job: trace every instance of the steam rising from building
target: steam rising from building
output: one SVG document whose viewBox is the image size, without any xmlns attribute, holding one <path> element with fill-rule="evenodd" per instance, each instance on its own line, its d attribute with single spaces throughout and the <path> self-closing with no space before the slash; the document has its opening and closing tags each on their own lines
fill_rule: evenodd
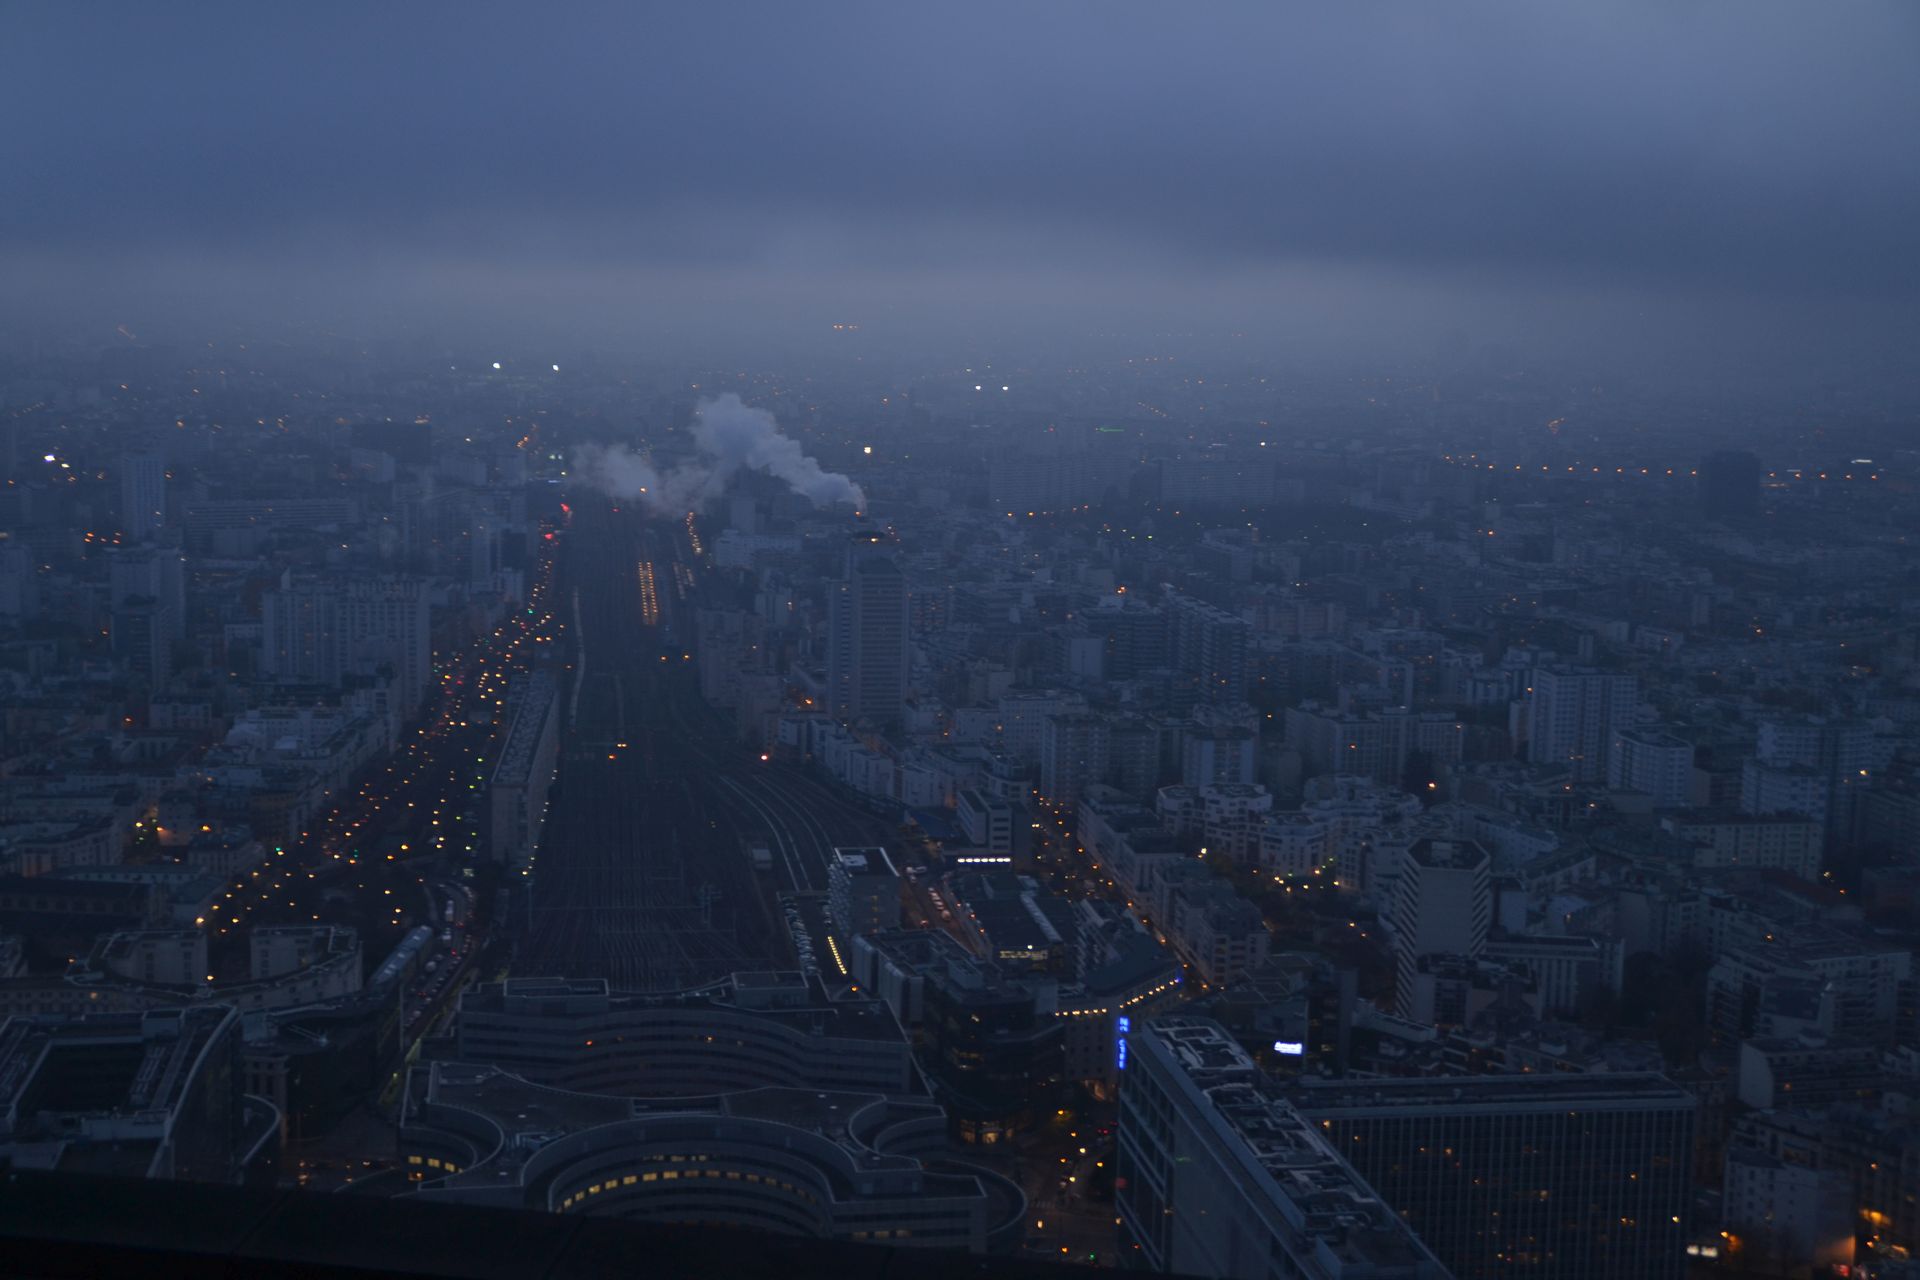
<svg viewBox="0 0 1920 1280">
<path fill-rule="evenodd" d="M 771 412 L 745 405 L 736 394 L 729 393 L 699 403 L 692 432 L 697 455 L 663 472 L 638 452 L 624 446 L 584 446 L 575 452 L 571 468 L 591 483 L 621 499 L 638 500 L 665 514 L 701 509 L 722 493 L 740 470 L 764 470 L 816 504 L 850 503 L 857 509 L 865 507 L 863 490 L 846 475 L 827 471 L 797 441 L 782 434 Z"/>
</svg>

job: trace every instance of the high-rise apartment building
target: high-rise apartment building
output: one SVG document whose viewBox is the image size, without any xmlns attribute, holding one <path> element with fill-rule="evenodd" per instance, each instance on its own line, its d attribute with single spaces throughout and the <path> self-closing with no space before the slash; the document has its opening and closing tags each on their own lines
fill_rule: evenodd
<svg viewBox="0 0 1920 1280">
<path fill-rule="evenodd" d="M 1791 812 L 1806 814 L 1821 823 L 1827 841 L 1844 840 L 1852 835 L 1859 801 L 1891 759 L 1891 740 L 1878 737 L 1869 724 L 1807 716 L 1764 721 L 1759 727 L 1754 758 L 1744 763 L 1740 808 L 1752 814 Z"/>
<path fill-rule="evenodd" d="M 150 597 L 129 597 L 115 605 L 111 613 L 111 643 L 116 658 L 131 672 L 145 679 L 150 687 L 163 684 L 171 673 L 171 643 L 169 637 L 169 616 L 159 602 Z"/>
<path fill-rule="evenodd" d="M 152 453 L 136 453 L 124 456 L 120 470 L 120 494 L 121 522 L 127 533 L 136 539 L 149 536 L 166 524 L 166 474 L 164 458 Z"/>
<path fill-rule="evenodd" d="M 1528 708 L 1528 758 L 1532 763 L 1566 765 L 1575 783 L 1601 782 L 1607 777 L 1609 755 L 1616 733 L 1632 725 L 1639 684 L 1634 676 L 1573 667 L 1542 667 L 1535 671 Z"/>
<path fill-rule="evenodd" d="M 877 552 L 855 552 L 844 579 L 832 585 L 829 600 L 828 672 L 832 714 L 841 719 L 883 726 L 897 724 L 903 713 L 909 666 L 908 595 L 903 575 L 893 560 Z"/>
<path fill-rule="evenodd" d="M 149 543 L 141 546 L 117 548 L 111 554 L 109 576 L 110 608 L 118 608 L 131 598 L 152 599 L 164 617 L 168 639 L 179 639 L 184 636 L 186 619 L 185 562 L 179 550 Z"/>
<path fill-rule="evenodd" d="M 1049 717 L 1043 733 L 1040 766 L 1040 792 L 1050 804 L 1074 806 L 1088 787 L 1103 780 L 1109 766 L 1109 722 L 1106 717 L 1086 712 L 1070 712 Z"/>
<path fill-rule="evenodd" d="M 415 579 L 390 577 L 370 579 L 290 579 L 262 597 L 262 660 L 265 673 L 283 681 L 337 684 L 347 675 L 373 673 L 384 667 L 392 668 L 400 705 L 410 712 L 425 698 L 432 675 L 430 604 L 425 582 Z"/>
<path fill-rule="evenodd" d="M 1774 765 L 1752 758 L 1743 762 L 1740 783 L 1739 809 L 1747 815 L 1797 815 L 1806 817 L 1820 827 L 1824 837 L 1831 829 L 1830 806 L 1833 787 L 1829 775 L 1814 767 L 1790 763 Z"/>
<path fill-rule="evenodd" d="M 1197 728 L 1183 735 L 1181 745 L 1181 778 L 1183 783 L 1195 786 L 1223 784 L 1250 784 L 1256 780 L 1258 737 L 1253 731 L 1238 726 L 1216 726 L 1209 728 Z"/>
<path fill-rule="evenodd" d="M 1676 1280 L 1684 1273 L 1696 1099 L 1658 1074 L 1551 1073 L 1342 1081 L 1303 1077 L 1289 1096 L 1298 1109 L 1461 1280 L 1531 1275 L 1556 1280 L 1613 1280 L 1617 1277 Z"/>
<path fill-rule="evenodd" d="M 1205 601 L 1185 596 L 1173 596 L 1172 642 L 1174 667 L 1182 673 L 1199 678 L 1204 699 L 1214 703 L 1241 702 L 1246 695 L 1250 628 L 1245 620 Z"/>
<path fill-rule="evenodd" d="M 1656 807 L 1673 808 L 1687 806 L 1691 795 L 1694 751 L 1691 743 L 1662 731 L 1617 726 L 1608 762 L 1607 783 L 1610 789 L 1638 792 L 1651 796 Z"/>
<path fill-rule="evenodd" d="M 1405 852 L 1395 887 L 1391 919 L 1393 925 L 1396 966 L 1396 996 L 1401 1016 L 1429 1020 L 1416 1005 L 1416 977 L 1422 959 L 1441 956 L 1476 957 L 1484 950 L 1491 922 L 1491 860 L 1486 850 L 1476 842 L 1423 839 L 1416 840 Z"/>
</svg>

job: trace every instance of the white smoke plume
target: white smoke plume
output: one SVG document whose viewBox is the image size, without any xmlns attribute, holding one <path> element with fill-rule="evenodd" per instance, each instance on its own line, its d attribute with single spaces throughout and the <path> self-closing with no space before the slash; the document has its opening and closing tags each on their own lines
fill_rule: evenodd
<svg viewBox="0 0 1920 1280">
<path fill-rule="evenodd" d="M 628 447 L 585 445 L 575 452 L 571 468 L 597 487 L 621 498 L 640 500 L 659 512 L 673 514 L 700 509 L 724 491 L 730 480 L 741 470 L 764 470 L 818 505 L 850 502 L 857 510 L 865 507 L 863 490 L 846 475 L 827 471 L 793 439 L 782 435 L 771 412 L 745 405 L 736 394 L 729 393 L 699 403 L 692 432 L 698 456 L 663 472 Z"/>
</svg>

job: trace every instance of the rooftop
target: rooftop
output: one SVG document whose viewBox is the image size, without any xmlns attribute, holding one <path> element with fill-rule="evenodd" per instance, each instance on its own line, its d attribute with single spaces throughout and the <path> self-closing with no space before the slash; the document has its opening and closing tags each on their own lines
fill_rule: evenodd
<svg viewBox="0 0 1920 1280">
<path fill-rule="evenodd" d="M 876 847 L 834 847 L 833 854 L 835 861 L 850 872 L 858 874 L 897 875 L 897 871 L 884 848 Z"/>
<path fill-rule="evenodd" d="M 709 1008 L 738 1010 L 815 1035 L 857 1039 L 899 1040 L 903 1033 L 886 1003 L 863 996 L 831 996 L 819 979 L 794 971 L 739 972 L 706 986 L 668 993 L 616 993 L 604 979 L 522 978 L 472 984 L 460 997 L 462 1019 L 486 1015 L 543 1018 L 599 1017 L 626 1012 Z"/>
<path fill-rule="evenodd" d="M 1436 1078 L 1400 1078 L 1353 1081 L 1301 1078 L 1289 1095 L 1302 1112 L 1316 1117 L 1336 1113 L 1454 1110 L 1471 1109 L 1497 1113 L 1536 1110 L 1600 1109 L 1625 1110 L 1665 1107 L 1692 1110 L 1696 1104 L 1695 1096 L 1657 1073 L 1544 1072 Z"/>
<path fill-rule="evenodd" d="M 1410 846 L 1406 856 L 1427 866 L 1467 870 L 1487 865 L 1489 855 L 1479 843 L 1469 840 L 1441 840 L 1422 837 Z"/>
<path fill-rule="evenodd" d="M 531 674 L 517 693 L 505 744 L 492 778 L 493 784 L 512 787 L 526 785 L 533 759 L 556 695 L 553 677 L 543 670 Z"/>
<path fill-rule="evenodd" d="M 113 1118 L 150 1119 L 156 1137 L 165 1117 L 179 1104 L 194 1080 L 202 1057 L 220 1036 L 237 1024 L 237 1015 L 229 1007 L 217 1006 L 138 1013 L 98 1015 L 84 1019 L 12 1018 L 0 1027 L 0 1119 L 9 1138 L 119 1136 L 106 1134 L 100 1126 Z"/>
<path fill-rule="evenodd" d="M 1434 1262 L 1431 1253 L 1308 1121 L 1276 1091 L 1246 1053 L 1221 1026 L 1204 1018 L 1161 1018 L 1149 1025 L 1150 1036 L 1171 1055 L 1201 1099 L 1269 1181 L 1270 1193 L 1287 1203 L 1317 1244 L 1356 1268 L 1394 1268 Z"/>
<path fill-rule="evenodd" d="M 882 1095 L 773 1087 L 687 1098 L 635 1098 L 573 1092 L 537 1084 L 493 1067 L 438 1061 L 425 1066 L 424 1097 L 415 1083 L 415 1101 L 483 1118 L 497 1134 L 499 1145 L 444 1182 L 447 1187 L 495 1186 L 503 1179 L 518 1179 L 533 1152 L 571 1135 L 629 1121 L 673 1122 L 682 1117 L 709 1121 L 702 1131 L 710 1133 L 712 1121 L 726 1119 L 773 1124 L 822 1138 L 839 1148 L 851 1167 L 863 1170 L 918 1170 L 920 1161 L 908 1156 L 882 1154 L 870 1147 L 864 1137 L 879 1126 L 858 1124 L 854 1118 L 870 1108 L 900 1112 L 933 1111 L 930 1103 L 887 1098 Z M 416 1113 L 416 1122 L 434 1126 L 431 1114 Z"/>
</svg>

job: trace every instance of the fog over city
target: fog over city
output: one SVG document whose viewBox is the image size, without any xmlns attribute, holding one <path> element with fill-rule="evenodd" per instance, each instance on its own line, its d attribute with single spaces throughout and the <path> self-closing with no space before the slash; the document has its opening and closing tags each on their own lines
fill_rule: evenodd
<svg viewBox="0 0 1920 1280">
<path fill-rule="evenodd" d="M 1363 342 L 1429 354 L 1449 334 L 1607 360 L 1673 347 L 1731 362 L 1753 346 L 1887 368 L 1910 339 L 1919 274 L 1920 163 L 1902 125 L 1920 115 L 1920 16 L 1908 5 L 1851 5 L 1827 22 L 1808 21 L 1805 5 L 1235 6 L 1204 22 L 1153 4 L 652 7 L 579 5 L 545 16 L 513 4 L 170 7 L 18 3 L 1 16 L 10 198 L 0 208 L 0 267 L 12 281 L 9 327 L 126 323 L 139 334 L 270 319 L 375 336 L 692 348 L 710 356 L 734 334 L 802 343 L 811 322 L 855 316 L 888 346 L 940 339 L 1196 332 L 1341 356 Z"/>
<path fill-rule="evenodd" d="M 1909 0 L 678 2 L 665 0 L 0 0 L 0 1277 L 1063 1279 L 1090 1271 L 1247 1280 L 1917 1280 L 1920 1254 L 1920 6 Z"/>
</svg>

